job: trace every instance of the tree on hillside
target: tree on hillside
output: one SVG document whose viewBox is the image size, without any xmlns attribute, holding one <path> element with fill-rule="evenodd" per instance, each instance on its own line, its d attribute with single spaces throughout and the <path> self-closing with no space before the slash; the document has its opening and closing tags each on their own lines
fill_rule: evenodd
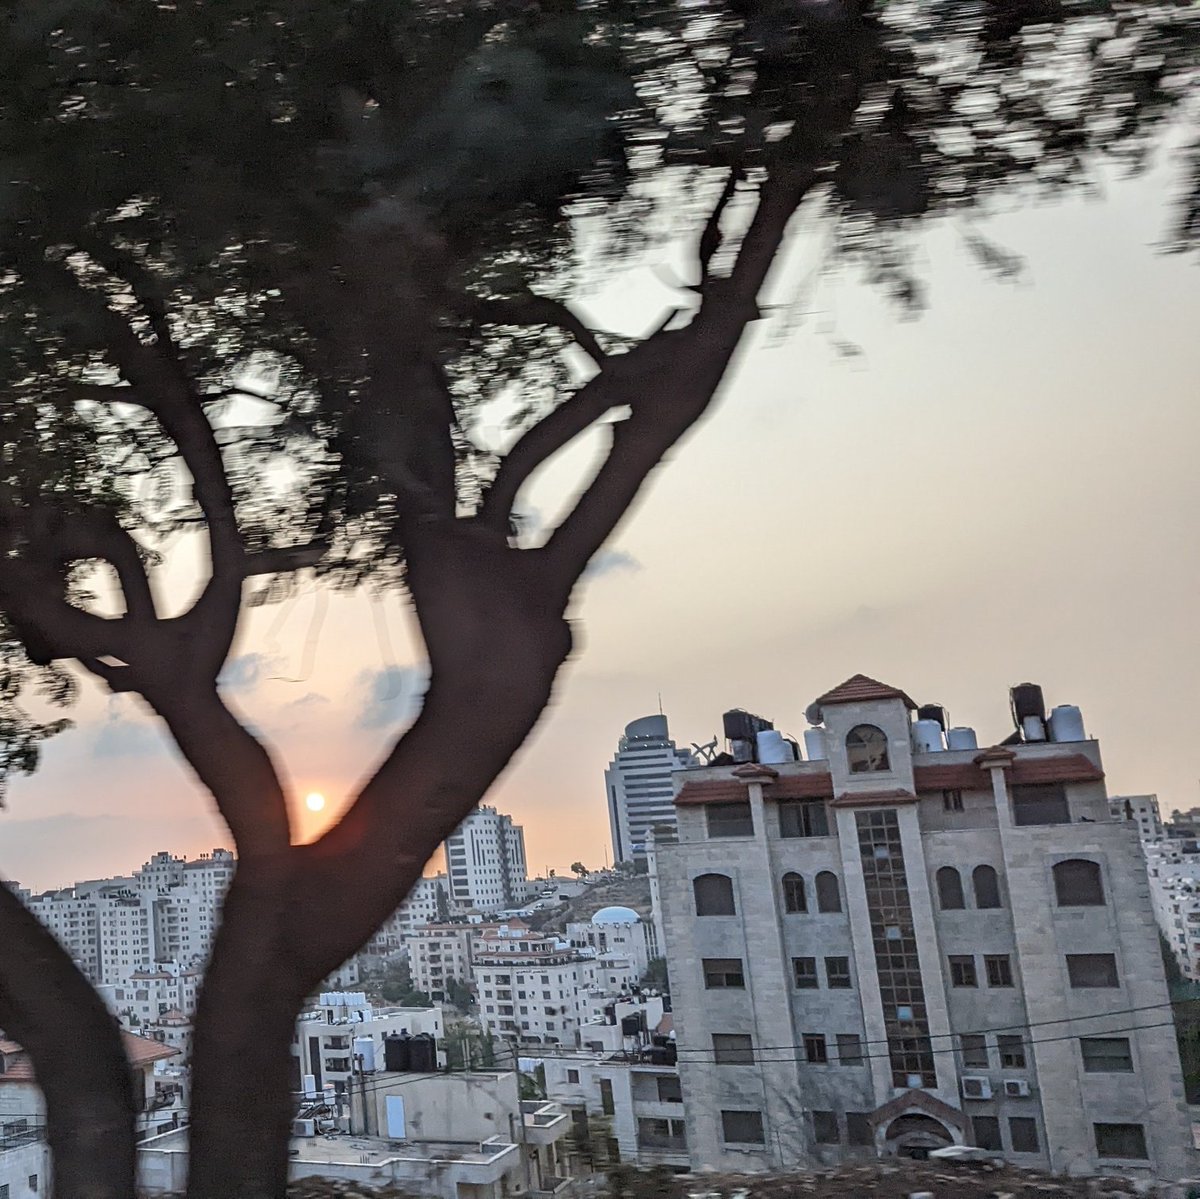
<svg viewBox="0 0 1200 1199">
<path fill-rule="evenodd" d="M 575 874 L 581 879 L 585 877 L 588 873 L 588 869 L 580 862 L 576 860 L 570 867 L 571 872 Z"/>
<path fill-rule="evenodd" d="M 1007 183 L 1038 192 L 1082 184 L 1097 152 L 1140 166 L 1196 77 L 1197 21 L 1193 8 L 1096 0 L 920 0 L 912 6 L 862 0 L 357 0 L 297 0 L 270 13 L 248 0 L 129 5 L 108 0 L 13 0 L 0 35 L 0 774 L 33 770 L 41 742 L 62 727 L 46 705 L 70 703 L 81 671 L 112 691 L 140 696 L 157 715 L 229 827 L 239 858 L 195 1019 L 189 1193 L 197 1199 L 283 1195 L 290 1127 L 288 1050 L 303 999 L 399 905 L 440 843 L 481 798 L 539 719 L 573 643 L 569 616 L 581 577 L 674 445 L 707 411 L 749 326 L 761 317 L 764 284 L 798 209 L 824 213 L 838 254 L 907 306 L 921 299 L 903 239 L 919 219 L 970 212 Z M 431 677 L 420 712 L 336 825 L 312 845 L 293 845 L 288 798 L 270 749 L 227 704 L 218 685 L 244 607 L 286 597 L 306 571 L 328 587 L 371 586 L 405 596 L 423 637 Z M 91 987 L 10 890 L 0 887 L 0 1026 L 26 1045 L 45 1093 L 59 1195 L 132 1195 L 133 1099 L 114 1025 Z M 597 262 L 607 271 L 635 261 L 650 237 L 671 235 L 693 248 L 676 307 L 640 339 L 593 330 L 572 305 Z M 521 505 L 524 486 L 551 457 L 590 430 L 602 446 L 596 468 L 556 527 L 535 537 Z M 179 539 L 204 539 L 209 567 L 194 603 L 176 616 L 164 613 L 159 564 Z M 511 405 L 514 441 L 504 454 L 483 439 L 480 411 L 497 398 Z M 1194 197 L 1185 202 L 1175 241 L 1187 245 L 1198 233 Z M 972 233 L 980 257 L 1001 271 L 1008 259 Z"/>
</svg>

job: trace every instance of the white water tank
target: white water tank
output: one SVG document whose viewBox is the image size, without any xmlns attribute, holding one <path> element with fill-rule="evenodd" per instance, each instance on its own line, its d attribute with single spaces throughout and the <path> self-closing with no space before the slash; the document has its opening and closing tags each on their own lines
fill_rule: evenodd
<svg viewBox="0 0 1200 1199">
<path fill-rule="evenodd" d="M 951 750 L 969 750 L 978 748 L 976 732 L 972 727 L 955 727 L 948 730 L 946 735 L 947 741 L 947 748 Z"/>
<path fill-rule="evenodd" d="M 826 760 L 828 756 L 826 748 L 826 740 L 824 727 L 805 729 L 804 736 L 804 749 L 805 755 L 809 761 Z"/>
<path fill-rule="evenodd" d="M 1080 708 L 1073 705 L 1059 705 L 1051 710 L 1048 720 L 1050 740 L 1057 742 L 1073 742 L 1087 740 Z"/>
<path fill-rule="evenodd" d="M 930 753 L 939 752 L 944 749 L 942 730 L 940 723 L 933 719 L 922 719 L 914 722 L 912 729 L 912 739 L 914 751 L 918 753 Z"/>
<path fill-rule="evenodd" d="M 304 1074 L 302 1082 L 302 1087 L 305 1098 L 314 1099 L 318 1096 L 318 1091 L 314 1074 Z"/>
<path fill-rule="evenodd" d="M 778 764 L 793 761 L 791 746 L 785 741 L 782 732 L 774 729 L 760 730 L 757 734 L 757 743 L 758 761 L 763 764 Z"/>
<path fill-rule="evenodd" d="M 1046 740 L 1045 724 L 1038 715 L 1029 715 L 1024 717 L 1021 723 L 1021 727 L 1024 738 L 1027 742 L 1040 742 Z"/>
<path fill-rule="evenodd" d="M 355 1037 L 353 1043 L 353 1054 L 361 1059 L 360 1068 L 363 1073 L 372 1073 L 376 1071 L 375 1041 L 370 1037 Z"/>
</svg>

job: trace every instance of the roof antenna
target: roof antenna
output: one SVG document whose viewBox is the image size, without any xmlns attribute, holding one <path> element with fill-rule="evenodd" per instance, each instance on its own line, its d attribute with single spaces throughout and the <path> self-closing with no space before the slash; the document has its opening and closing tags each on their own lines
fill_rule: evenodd
<svg viewBox="0 0 1200 1199">
<path fill-rule="evenodd" d="M 663 715 L 662 701 L 661 690 L 658 694 L 658 701 L 659 715 Z"/>
</svg>

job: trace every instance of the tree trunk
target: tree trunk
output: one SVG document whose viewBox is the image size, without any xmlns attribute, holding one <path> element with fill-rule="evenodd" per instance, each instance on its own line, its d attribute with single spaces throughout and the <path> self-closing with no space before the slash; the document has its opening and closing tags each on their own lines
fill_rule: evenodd
<svg viewBox="0 0 1200 1199">
<path fill-rule="evenodd" d="M 291 854 L 272 861 L 249 860 L 241 864 L 225 900 L 223 919 L 197 1007 L 194 1040 L 188 1194 L 191 1199 L 279 1199 L 285 1194 L 292 1118 L 291 1045 L 305 993 L 289 967 L 294 955 L 289 939 Z"/>
<path fill-rule="evenodd" d="M 134 1196 L 136 1107 L 132 1076 L 118 1026 L 93 988 L 56 941 L 5 885 L 0 884 L 0 1026 L 28 1052 L 47 1107 L 47 1137 L 52 1156 L 55 1199 L 130 1199 Z"/>
</svg>

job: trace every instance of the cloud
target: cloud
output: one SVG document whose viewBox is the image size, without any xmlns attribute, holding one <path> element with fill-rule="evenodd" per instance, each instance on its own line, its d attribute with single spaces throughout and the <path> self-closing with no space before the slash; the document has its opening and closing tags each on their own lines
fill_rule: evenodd
<svg viewBox="0 0 1200 1199">
<path fill-rule="evenodd" d="M 642 570 L 642 564 L 631 554 L 622 550 L 601 549 L 592 558 L 585 571 L 585 577 L 594 578 L 616 573 L 633 573 Z"/>
<path fill-rule="evenodd" d="M 417 713 L 428 678 L 426 670 L 422 668 L 391 666 L 376 670 L 364 670 L 356 677 L 355 688 L 359 710 L 354 723 L 357 728 L 367 730 L 385 728 L 412 718 Z"/>
<path fill-rule="evenodd" d="M 91 752 L 95 757 L 110 758 L 144 756 L 152 756 L 167 749 L 167 739 L 158 724 L 137 720 L 129 720 L 110 709 L 109 715 L 94 733 L 91 744 Z"/>
<path fill-rule="evenodd" d="M 265 654 L 251 653 L 230 659 L 223 667 L 218 680 L 218 685 L 222 690 L 233 693 L 253 691 L 274 666 L 273 660 Z"/>
</svg>

